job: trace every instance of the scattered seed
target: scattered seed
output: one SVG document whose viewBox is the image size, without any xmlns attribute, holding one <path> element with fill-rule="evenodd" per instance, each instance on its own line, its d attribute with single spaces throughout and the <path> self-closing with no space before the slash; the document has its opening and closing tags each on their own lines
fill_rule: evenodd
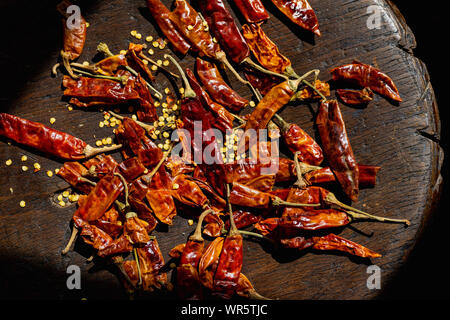
<svg viewBox="0 0 450 320">
<path fill-rule="evenodd" d="M 68 111 L 72 111 L 73 109 L 73 107 L 72 106 L 68 106 Z"/>
<path fill-rule="evenodd" d="M 23 201 L 20 201 L 19 205 L 21 206 L 19 207 L 23 207 L 22 208 L 26 206 L 26 202 L 22 200 Z"/>
<path fill-rule="evenodd" d="M 61 207 L 65 207 L 66 203 L 64 201 L 60 201 L 59 204 Z"/>
<path fill-rule="evenodd" d="M 96 145 L 100 147 L 102 145 L 102 141 L 101 140 L 97 140 L 96 143 Z"/>
<path fill-rule="evenodd" d="M 133 36 L 136 36 L 137 35 L 137 31 L 135 30 L 133 30 L 129 33 Z"/>
<path fill-rule="evenodd" d="M 70 194 L 70 192 L 66 190 L 67 191 L 65 191 L 62 193 L 63 197 L 67 198 Z"/>
<path fill-rule="evenodd" d="M 188 25 L 187 29 L 191 31 L 192 30 L 195 28 L 191 25 Z"/>
<path fill-rule="evenodd" d="M 5 164 L 8 166 L 10 166 L 12 164 L 12 160 L 11 159 L 7 159 L 9 160 L 6 160 Z"/>
<path fill-rule="evenodd" d="M 252 107 L 255 107 L 256 105 L 257 104 L 253 101 L 250 101 L 249 105 Z"/>
<path fill-rule="evenodd" d="M 137 116 L 136 115 L 132 115 L 132 118 L 135 122 L 137 120 Z"/>
<path fill-rule="evenodd" d="M 26 172 L 27 170 L 28 172 L 28 167 L 26 166 L 22 166 L 22 171 Z"/>
<path fill-rule="evenodd" d="M 59 196 L 58 194 L 58 198 L 57 196 L 58 201 L 62 201 L 63 199 L 63 197 L 61 193 Z"/>
<path fill-rule="evenodd" d="M 47 170 L 47 175 L 50 177 L 54 176 L 53 175 L 53 173 L 50 169 L 48 172 Z"/>
<path fill-rule="evenodd" d="M 142 38 L 142 34 L 138 33 L 137 33 L 135 37 L 138 39 L 141 39 Z"/>
<path fill-rule="evenodd" d="M 173 185 L 173 189 L 175 190 L 179 189 L 179 184 L 175 183 Z"/>
<path fill-rule="evenodd" d="M 120 50 L 119 54 L 120 53 L 122 55 L 126 55 L 127 51 L 125 50 Z"/>
<path fill-rule="evenodd" d="M 99 127 L 102 128 L 104 127 L 105 123 L 103 122 L 99 122 Z"/>
<path fill-rule="evenodd" d="M 50 123 L 52 124 L 56 122 L 56 120 L 53 116 L 51 119 L 50 117 Z"/>
<path fill-rule="evenodd" d="M 24 161 L 22 162 L 27 161 L 27 159 L 28 159 L 26 155 L 24 155 L 21 157 L 21 161 Z"/>
<path fill-rule="evenodd" d="M 195 222 L 191 219 L 190 220 L 189 218 L 188 223 L 191 227 L 194 223 Z"/>
<path fill-rule="evenodd" d="M 145 40 L 148 42 L 151 42 L 153 40 L 153 36 L 147 36 Z"/>
</svg>

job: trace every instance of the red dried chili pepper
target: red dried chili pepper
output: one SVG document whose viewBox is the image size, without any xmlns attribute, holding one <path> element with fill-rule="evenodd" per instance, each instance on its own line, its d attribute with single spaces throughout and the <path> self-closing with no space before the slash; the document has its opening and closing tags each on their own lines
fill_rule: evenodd
<svg viewBox="0 0 450 320">
<path fill-rule="evenodd" d="M 93 188 L 93 185 L 81 179 L 81 178 L 86 176 L 89 172 L 84 166 L 77 162 L 65 162 L 62 168 L 60 168 L 57 174 L 67 182 L 73 187 L 83 193 L 89 194 Z"/>
<path fill-rule="evenodd" d="M 172 191 L 173 197 L 182 203 L 192 207 L 206 208 L 209 204 L 209 200 L 202 191 L 200 187 L 193 180 L 189 180 L 186 175 L 177 175 L 173 180 L 173 185 L 177 185 L 177 189 Z"/>
<path fill-rule="evenodd" d="M 170 11 L 164 5 L 161 1 L 157 0 L 146 0 L 147 6 L 153 18 L 156 22 L 163 33 L 173 46 L 175 50 L 184 55 L 188 52 L 191 47 L 190 43 L 186 40 L 182 34 L 177 28 L 175 24 L 171 21 L 169 17 Z"/>
<path fill-rule="evenodd" d="M 328 160 L 333 171 L 347 196 L 353 201 L 357 201 L 359 192 L 359 170 L 357 164 L 346 130 L 345 124 L 337 100 L 322 102 L 319 109 L 316 121 L 324 152 Z"/>
<path fill-rule="evenodd" d="M 143 51 L 144 47 L 144 45 L 140 44 L 129 43 L 128 52 L 127 50 L 128 65 L 134 70 L 138 72 L 138 73 L 142 73 L 146 75 L 152 81 L 156 80 L 155 79 L 155 78 L 148 66 L 138 55 Z"/>
<path fill-rule="evenodd" d="M 307 30 L 312 32 L 318 36 L 321 36 L 321 33 L 319 29 L 319 25 L 317 17 L 314 11 L 310 5 L 307 0 L 272 0 L 276 7 L 293 22 L 303 28 Z"/>
<path fill-rule="evenodd" d="M 250 281 L 248 279 L 244 274 L 240 273 L 240 274 L 237 286 L 236 293 L 237 295 L 251 299 L 262 300 L 271 300 L 269 299 L 260 295 L 254 288 Z"/>
<path fill-rule="evenodd" d="M 250 68 L 244 68 L 244 74 L 247 80 L 264 96 L 274 87 L 284 81 L 282 78 L 276 76 L 265 74 L 256 70 L 248 69 Z"/>
<path fill-rule="evenodd" d="M 358 164 L 359 174 L 359 184 L 360 188 L 368 188 L 376 186 L 376 178 L 377 174 L 381 167 L 375 166 L 362 165 Z M 305 179 L 308 183 L 313 184 L 323 184 L 337 181 L 333 172 L 330 167 L 326 167 L 321 169 L 312 171 L 305 174 Z"/>
<path fill-rule="evenodd" d="M 265 21 L 269 19 L 269 15 L 266 10 L 264 6 L 260 0 L 234 0 L 234 2 L 248 23 L 257 23 Z"/>
<path fill-rule="evenodd" d="M 197 73 L 201 82 L 213 100 L 234 112 L 238 112 L 248 105 L 249 101 L 243 98 L 236 92 L 225 82 L 216 66 L 208 61 L 197 58 L 196 63 Z"/>
<path fill-rule="evenodd" d="M 373 91 L 368 88 L 364 88 L 361 90 L 337 89 L 336 93 L 340 100 L 345 103 L 345 104 L 354 106 L 363 105 L 367 104 L 373 100 Z"/>
<path fill-rule="evenodd" d="M 28 120 L 12 115 L 4 113 L 0 113 L 0 135 L 10 139 L 20 144 L 28 146 L 47 154 L 53 156 L 63 159 L 72 160 L 78 160 L 91 157 L 97 154 L 118 149 L 122 146 L 117 146 L 101 148 L 93 148 L 85 142 L 80 139 L 68 134 L 48 127 L 40 123 Z"/>
<path fill-rule="evenodd" d="M 109 173 L 115 170 L 115 169 L 119 164 L 114 160 L 113 156 L 100 154 L 84 162 L 83 164 L 89 171 L 89 175 L 92 176 L 96 177 L 100 177 L 100 178 Z"/>
<path fill-rule="evenodd" d="M 324 158 L 322 148 L 318 145 L 316 141 L 309 136 L 306 132 L 297 125 L 293 123 L 289 124 L 276 114 L 275 116 L 275 122 L 279 125 L 284 141 L 292 153 L 297 155 L 298 160 L 307 164 L 318 166 L 323 162 Z"/>
<path fill-rule="evenodd" d="M 305 238 L 303 237 L 297 237 L 290 239 L 284 239 L 280 241 L 282 245 L 287 248 L 295 248 L 301 250 L 311 247 L 312 249 L 321 250 L 334 250 L 339 251 L 346 252 L 350 254 L 365 258 L 374 258 L 381 257 L 381 255 L 361 245 L 351 241 L 343 238 L 334 234 L 330 234 L 320 237 Z"/>
<path fill-rule="evenodd" d="M 213 290 L 214 284 L 214 275 L 216 271 L 219 258 L 222 251 L 223 246 L 225 238 L 223 237 L 217 237 L 208 245 L 200 259 L 198 267 L 199 278 L 203 286 L 208 289 Z"/>
<path fill-rule="evenodd" d="M 209 95 L 201 86 L 197 81 L 193 73 L 190 69 L 186 69 L 186 74 L 189 80 L 190 84 L 196 95 L 200 97 L 205 108 L 207 108 L 215 115 L 212 117 L 210 117 L 212 121 L 212 125 L 216 128 L 224 132 L 233 128 L 233 123 L 234 117 L 226 108 L 219 104 L 213 101 Z"/>
<path fill-rule="evenodd" d="M 261 220 L 261 216 L 255 214 L 251 212 L 242 210 L 238 210 L 233 212 L 233 219 L 235 223 L 237 229 L 239 229 L 247 227 L 259 222 Z M 229 229 L 230 225 L 230 221 L 228 219 L 225 223 L 225 229 Z"/>
<path fill-rule="evenodd" d="M 402 101 L 397 88 L 391 78 L 389 77 L 378 69 L 369 65 L 356 61 L 351 64 L 348 64 L 334 68 L 330 71 L 334 81 L 340 80 L 366 88 L 369 88 L 375 92 L 383 96 L 398 102 Z"/>
<path fill-rule="evenodd" d="M 155 237 L 155 239 L 151 239 L 148 243 L 143 246 L 136 249 L 139 259 L 139 266 L 140 272 L 142 279 L 142 287 L 144 291 L 153 291 L 154 288 L 160 289 L 167 285 L 167 274 L 161 271 L 164 265 L 164 259 L 157 241 Z"/>
</svg>

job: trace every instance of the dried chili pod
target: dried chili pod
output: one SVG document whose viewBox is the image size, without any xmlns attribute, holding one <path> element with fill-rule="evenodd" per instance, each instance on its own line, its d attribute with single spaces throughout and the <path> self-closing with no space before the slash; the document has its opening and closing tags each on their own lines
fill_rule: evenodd
<svg viewBox="0 0 450 320">
<path fill-rule="evenodd" d="M 402 101 L 397 88 L 391 78 L 376 68 L 372 66 L 356 61 L 352 63 L 340 66 L 331 70 L 332 77 L 335 82 L 339 80 L 348 82 L 348 83 L 360 86 L 364 88 L 369 88 L 373 91 L 381 95 L 394 101 L 400 102 Z"/>
<path fill-rule="evenodd" d="M 28 146 L 49 155 L 68 160 L 78 160 L 88 158 L 100 153 L 121 149 L 121 145 L 101 148 L 94 148 L 82 140 L 71 135 L 48 127 L 40 123 L 28 120 L 12 115 L 4 113 L 0 113 L 0 135 L 10 139 L 20 144 Z"/>
<path fill-rule="evenodd" d="M 376 166 L 362 165 L 358 164 L 359 174 L 359 184 L 360 188 L 370 188 L 376 186 L 376 178 L 377 174 L 381 167 Z M 308 183 L 313 184 L 323 184 L 327 183 L 336 182 L 336 178 L 333 172 L 330 167 L 327 167 L 316 170 L 314 170 L 305 174 L 305 179 Z"/>
<path fill-rule="evenodd" d="M 264 6 L 260 0 L 234 0 L 234 2 L 248 23 L 259 23 L 265 21 L 269 19 L 269 15 Z"/>
<path fill-rule="evenodd" d="M 57 174 L 77 190 L 85 194 L 89 194 L 95 186 L 87 182 L 82 179 L 84 176 L 88 175 L 89 171 L 84 166 L 77 162 L 65 162 L 62 168 L 60 168 Z"/>
<path fill-rule="evenodd" d="M 333 171 L 347 196 L 353 201 L 357 201 L 359 192 L 359 170 L 347 133 L 344 121 L 337 100 L 322 102 L 319 109 L 316 121 L 324 152 L 328 160 Z"/>
<path fill-rule="evenodd" d="M 285 15 L 293 22 L 303 28 L 307 30 L 312 32 L 318 36 L 321 36 L 321 33 L 319 29 L 319 25 L 317 17 L 314 11 L 310 5 L 307 0 L 272 0 L 272 3 Z"/>
<path fill-rule="evenodd" d="M 102 177 L 107 174 L 115 170 L 118 165 L 119 165 L 112 156 L 108 155 L 100 154 L 82 163 L 89 171 L 89 175 L 95 177 Z M 82 175 L 85 176 L 87 175 Z"/>
<path fill-rule="evenodd" d="M 207 246 L 202 255 L 199 262 L 198 269 L 199 274 L 199 278 L 203 286 L 208 289 L 213 290 L 214 284 L 214 275 L 216 271 L 219 258 L 222 251 L 223 246 L 225 238 L 223 237 L 217 237 Z"/>
<path fill-rule="evenodd" d="M 176 25 L 170 20 L 169 16 L 170 12 L 164 4 L 159 0 L 146 0 L 147 6 L 152 16 L 155 20 L 159 27 L 162 32 L 170 42 L 175 50 L 184 55 L 188 52 L 191 47 L 191 45 L 185 38 L 182 33 L 178 30 Z"/>
<path fill-rule="evenodd" d="M 360 90 L 340 89 L 336 90 L 336 93 L 340 100 L 345 103 L 345 104 L 354 106 L 365 105 L 367 104 L 373 100 L 373 95 L 374 95 L 371 89 L 367 88 L 364 88 Z"/>
<path fill-rule="evenodd" d="M 249 101 L 243 98 L 236 92 L 225 82 L 216 66 L 208 61 L 197 58 L 196 63 L 197 73 L 201 82 L 213 100 L 234 112 L 240 112 L 243 108 L 249 104 Z"/>
<path fill-rule="evenodd" d="M 142 247 L 136 249 L 139 261 L 139 266 L 140 272 L 142 279 L 142 287 L 144 291 L 148 291 L 150 292 L 154 290 L 154 288 L 161 289 L 167 285 L 167 274 L 161 271 L 164 265 L 164 258 L 162 254 L 158 243 L 156 238 L 152 239 Z"/>
</svg>

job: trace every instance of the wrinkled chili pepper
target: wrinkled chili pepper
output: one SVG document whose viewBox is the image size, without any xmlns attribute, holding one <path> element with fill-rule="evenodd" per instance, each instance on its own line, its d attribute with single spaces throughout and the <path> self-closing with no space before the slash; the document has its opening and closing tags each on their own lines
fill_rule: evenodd
<svg viewBox="0 0 450 320">
<path fill-rule="evenodd" d="M 233 124 L 234 116 L 224 107 L 218 103 L 214 102 L 209 95 L 201 86 L 197 81 L 194 74 L 190 69 L 186 69 L 186 74 L 189 80 L 190 84 L 196 95 L 200 97 L 205 108 L 207 108 L 215 115 L 211 118 L 213 126 L 223 132 L 226 132 L 226 130 L 230 130 L 233 128 Z"/>
<path fill-rule="evenodd" d="M 234 0 L 234 2 L 248 23 L 257 23 L 265 21 L 269 19 L 269 15 L 266 10 L 264 6 L 260 0 Z"/>
<path fill-rule="evenodd" d="M 197 73 L 201 82 L 213 100 L 234 112 L 238 112 L 248 105 L 249 101 L 243 98 L 236 92 L 225 82 L 216 66 L 208 61 L 197 58 L 196 63 Z"/>
<path fill-rule="evenodd" d="M 230 58 L 233 61 L 238 64 L 242 63 L 244 60 L 250 56 L 250 50 L 234 21 L 234 19 L 224 4 L 222 0 L 199 0 L 198 3 L 200 11 L 208 24 L 215 38 L 219 41 L 220 45 Z"/>
<path fill-rule="evenodd" d="M 84 166 L 77 162 L 65 162 L 62 168 L 60 168 L 57 174 L 77 190 L 88 195 L 93 188 L 93 185 L 81 179 L 81 178 L 86 176 L 89 172 Z"/>
<path fill-rule="evenodd" d="M 249 24 L 251 25 L 244 24 L 242 27 L 244 37 L 249 47 L 259 63 L 265 68 L 273 72 L 281 74 L 285 74 L 289 76 L 298 77 L 293 70 L 290 60 L 288 58 L 281 54 L 277 46 L 264 32 L 260 25 L 256 24 Z"/>
<path fill-rule="evenodd" d="M 328 160 L 332 170 L 347 196 L 353 201 L 357 201 L 359 192 L 359 170 L 347 133 L 344 121 L 337 100 L 331 100 L 330 101 L 322 102 L 319 109 L 316 121 L 324 152 Z"/>
<path fill-rule="evenodd" d="M 324 82 L 318 79 L 316 79 L 313 86 L 314 90 L 311 86 L 307 86 L 301 90 L 298 91 L 293 98 L 293 100 L 302 101 L 309 101 L 313 100 L 322 99 L 323 95 L 325 97 L 329 97 L 331 93 L 330 92 L 330 85 L 326 82 Z M 320 96 L 318 93 L 319 91 L 321 94 Z"/>
<path fill-rule="evenodd" d="M 156 238 L 151 240 L 142 247 L 137 248 L 137 251 L 139 259 L 139 265 L 140 271 L 142 278 L 142 287 L 144 291 L 148 291 L 150 292 L 154 290 L 154 288 L 159 289 L 167 285 L 167 274 L 161 271 L 164 265 L 164 259 L 157 241 Z"/>
<path fill-rule="evenodd" d="M 67 12 L 67 8 L 72 4 L 68 1 L 64 1 L 57 6 L 58 11 L 64 16 L 63 22 L 63 49 L 61 52 L 61 57 L 64 65 L 71 77 L 75 79 L 79 77 L 74 74 L 70 65 L 70 61 L 76 60 L 81 54 L 83 50 L 86 38 L 87 29 L 87 25 L 85 20 L 80 14 L 78 20 L 77 18 L 77 23 L 68 23 L 69 14 Z"/>
<path fill-rule="evenodd" d="M 209 290 L 213 290 L 214 286 L 214 275 L 216 271 L 220 255 L 221 254 L 225 238 L 223 237 L 217 237 L 207 246 L 203 254 L 200 259 L 198 267 L 199 279 L 203 286 Z"/>
<path fill-rule="evenodd" d="M 89 175 L 95 177 L 102 177 L 110 172 L 114 171 L 117 166 L 119 165 L 112 156 L 108 155 L 101 154 L 82 163 L 89 171 Z"/>
<path fill-rule="evenodd" d="M 261 220 L 261 216 L 255 214 L 251 212 L 242 210 L 238 210 L 233 212 L 233 218 L 237 229 L 238 228 L 239 229 L 247 227 L 259 222 Z M 228 219 L 225 223 L 225 229 L 229 229 L 230 225 L 230 221 Z"/>
<path fill-rule="evenodd" d="M 340 80 L 366 88 L 368 88 L 377 93 L 394 101 L 400 102 L 402 101 L 397 88 L 391 78 L 376 68 L 372 66 L 356 61 L 352 63 L 340 66 L 335 68 L 330 71 L 332 75 L 333 80 L 336 81 Z"/>
<path fill-rule="evenodd" d="M 343 102 L 348 105 L 356 106 L 361 105 L 365 105 L 372 101 L 373 99 L 373 95 L 374 95 L 371 89 L 367 88 L 363 88 L 362 90 L 339 89 L 336 90 L 336 93 L 339 99 Z"/>
<path fill-rule="evenodd" d="M 148 66 L 138 55 L 143 51 L 144 47 L 145 46 L 141 44 L 129 43 L 129 46 L 127 51 L 128 65 L 134 70 L 138 72 L 138 73 L 142 73 L 146 75 L 151 81 L 155 81 L 155 78 Z"/>
<path fill-rule="evenodd" d="M 322 149 L 315 140 L 310 137 L 306 132 L 297 125 L 293 123 L 288 123 L 276 114 L 275 121 L 279 126 L 281 130 L 282 136 L 285 142 L 289 149 L 293 154 L 297 154 L 299 161 L 312 165 L 318 166 L 323 162 L 324 158 Z"/>
<path fill-rule="evenodd" d="M 173 197 L 179 201 L 189 206 L 194 207 L 205 208 L 209 204 L 209 200 L 202 191 L 200 187 L 193 180 L 189 180 L 186 175 L 177 175 L 173 180 L 173 185 L 177 185 L 177 189 L 172 192 Z"/>
<path fill-rule="evenodd" d="M 160 29 L 170 42 L 176 51 L 184 55 L 188 52 L 191 47 L 190 43 L 186 40 L 182 33 L 178 30 L 176 25 L 170 20 L 169 16 L 170 12 L 164 4 L 159 0 L 146 0 L 147 7 L 158 25 Z"/>
<path fill-rule="evenodd" d="M 284 81 L 282 78 L 276 76 L 265 74 L 259 71 L 250 69 L 248 68 L 244 68 L 244 74 L 247 80 L 264 96 L 274 87 Z"/>
<path fill-rule="evenodd" d="M 317 17 L 314 11 L 310 5 L 307 0 L 272 0 L 273 4 L 287 17 L 293 22 L 303 28 L 307 30 L 312 32 L 318 36 L 321 36 L 321 33 L 319 29 L 319 25 Z"/>
<path fill-rule="evenodd" d="M 349 254 L 365 258 L 376 258 L 381 257 L 381 255 L 361 245 L 351 241 L 343 238 L 334 234 L 330 234 L 320 237 L 305 238 L 303 237 L 297 237 L 290 239 L 285 239 L 281 240 L 281 244 L 286 248 L 295 248 L 301 250 L 308 248 L 319 250 L 333 250 L 345 252 L 349 253 Z"/>
<path fill-rule="evenodd" d="M 82 140 L 71 135 L 48 127 L 40 123 L 28 120 L 12 115 L 4 113 L 0 113 L 0 135 L 10 139 L 20 144 L 28 146 L 40 151 L 48 155 L 55 156 L 62 159 L 71 160 L 78 160 L 88 158 L 100 153 L 118 149 L 122 146 L 116 146 L 101 148 L 96 148 L 92 147 Z"/>
<path fill-rule="evenodd" d="M 269 299 L 260 295 L 254 288 L 250 281 L 248 279 L 244 274 L 240 273 L 240 274 L 237 286 L 236 293 L 237 295 L 251 299 L 262 300 L 271 300 Z"/>
</svg>

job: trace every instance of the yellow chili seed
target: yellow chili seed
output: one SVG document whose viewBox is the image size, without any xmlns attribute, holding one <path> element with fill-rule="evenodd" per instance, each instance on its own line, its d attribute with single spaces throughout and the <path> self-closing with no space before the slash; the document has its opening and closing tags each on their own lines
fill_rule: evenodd
<svg viewBox="0 0 450 320">
<path fill-rule="evenodd" d="M 59 200 L 57 201 L 62 201 L 63 200 L 63 196 L 61 195 L 62 194 L 58 195 L 57 199 Z"/>
<path fill-rule="evenodd" d="M 112 138 L 111 137 L 107 137 L 106 139 L 106 143 L 109 144 L 113 143 L 112 142 Z"/>
<path fill-rule="evenodd" d="M 252 107 L 255 107 L 256 105 L 257 104 L 253 101 L 250 101 L 249 105 Z"/>
<path fill-rule="evenodd" d="M 51 177 L 53 176 L 53 172 L 49 170 L 48 172 L 47 170 L 47 174 L 50 178 Z"/>
<path fill-rule="evenodd" d="M 132 115 L 132 118 L 135 122 L 137 120 L 137 116 L 136 115 Z"/>
<path fill-rule="evenodd" d="M 125 50 L 120 50 L 119 54 L 120 53 L 122 55 L 126 55 L 127 51 Z"/>
<path fill-rule="evenodd" d="M 10 166 L 12 164 L 12 160 L 11 159 L 7 159 L 9 160 L 6 160 L 5 164 L 8 166 Z"/>
<path fill-rule="evenodd" d="M 67 198 L 70 194 L 70 192 L 66 190 L 67 191 L 65 191 L 62 193 L 63 197 Z"/>
<path fill-rule="evenodd" d="M 154 65 L 152 65 L 151 70 L 153 71 L 157 71 L 158 70 L 158 66 Z"/>
<path fill-rule="evenodd" d="M 193 30 L 195 28 L 191 25 L 188 25 L 187 29 L 189 30 Z"/>
<path fill-rule="evenodd" d="M 53 116 L 51 119 L 50 117 L 50 122 L 51 124 L 55 123 L 56 120 Z"/>
<path fill-rule="evenodd" d="M 170 63 L 169 60 L 164 60 L 163 63 L 164 66 L 169 66 Z"/>
<path fill-rule="evenodd" d="M 101 146 L 102 145 L 102 141 L 98 140 L 97 139 L 96 144 L 97 146 Z"/>
<path fill-rule="evenodd" d="M 22 208 L 26 206 L 26 202 L 22 200 L 23 201 L 20 201 L 19 205 L 21 206 L 19 207 L 23 207 Z"/>
<path fill-rule="evenodd" d="M 195 222 L 191 219 L 190 220 L 189 218 L 188 223 L 191 227 L 194 223 Z"/>
<path fill-rule="evenodd" d="M 175 190 L 179 189 L 179 184 L 175 183 L 173 185 L 173 189 Z"/>
<path fill-rule="evenodd" d="M 59 204 L 61 207 L 65 207 L 66 203 L 64 201 L 60 201 Z"/>
<path fill-rule="evenodd" d="M 158 41 L 154 41 L 152 44 L 154 48 L 155 46 L 155 48 L 159 47 L 159 45 Z"/>
<path fill-rule="evenodd" d="M 148 52 L 151 56 L 152 55 L 154 54 L 154 50 L 153 49 L 149 49 Z"/>
<path fill-rule="evenodd" d="M 133 36 L 136 36 L 137 35 L 137 31 L 135 30 L 133 30 L 129 33 Z"/>
<path fill-rule="evenodd" d="M 148 42 L 151 42 L 153 40 L 153 36 L 147 36 L 145 40 Z"/>
<path fill-rule="evenodd" d="M 26 166 L 22 166 L 22 170 L 25 172 L 28 171 L 28 167 Z"/>
<path fill-rule="evenodd" d="M 142 34 L 138 33 L 137 33 L 135 37 L 138 39 L 141 39 L 142 38 Z"/>
<path fill-rule="evenodd" d="M 21 161 L 27 161 L 27 159 L 28 159 L 26 155 L 24 155 L 21 157 Z"/>
<path fill-rule="evenodd" d="M 68 110 L 71 111 L 73 110 L 73 107 L 72 106 L 68 106 Z"/>
<path fill-rule="evenodd" d="M 99 127 L 102 128 L 104 127 L 105 123 L 103 122 L 99 122 Z"/>
</svg>

